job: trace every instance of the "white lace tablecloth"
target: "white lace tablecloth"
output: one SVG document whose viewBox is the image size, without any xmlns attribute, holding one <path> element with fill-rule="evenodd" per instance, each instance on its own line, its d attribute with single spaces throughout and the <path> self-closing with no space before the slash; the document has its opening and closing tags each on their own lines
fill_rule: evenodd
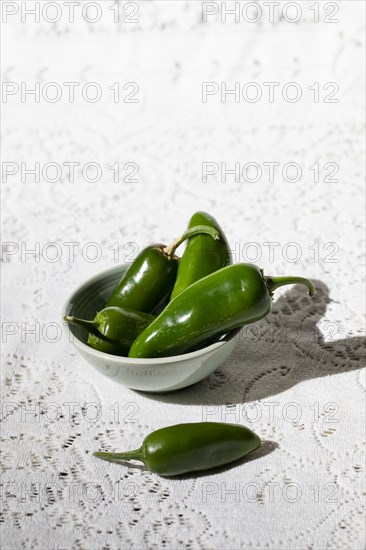
<svg viewBox="0 0 366 550">
<path fill-rule="evenodd" d="M 258 23 L 248 23 L 248 15 L 221 23 L 222 3 L 210 3 L 218 13 L 203 23 L 201 2 L 157 2 L 120 3 L 120 24 L 113 21 L 117 8 L 104 1 L 99 22 L 89 23 L 79 15 L 83 3 L 75 7 L 74 23 L 67 22 L 65 2 L 58 2 L 62 16 L 56 24 L 47 22 L 58 14 L 53 7 L 38 22 L 20 11 L 34 2 L 2 2 L 20 8 L 3 23 L 3 80 L 15 84 L 3 105 L 3 194 L 2 476 L 2 545 L 4 549 L 284 549 L 362 549 L 365 543 L 364 398 L 365 394 L 363 310 L 363 40 L 364 2 L 317 3 L 297 2 L 303 11 L 297 24 L 292 9 L 270 22 L 266 10 Z M 302 286 L 278 290 L 272 314 L 244 332 L 235 353 L 213 375 L 197 385 L 172 394 L 148 395 L 117 385 L 92 369 L 67 341 L 60 315 L 65 299 L 81 282 L 120 261 L 131 261 L 138 249 L 152 242 L 168 242 L 181 233 L 193 211 L 209 210 L 221 222 L 232 245 L 235 261 L 256 261 L 267 273 L 304 275 L 315 279 L 318 293 L 311 300 Z M 203 475 L 166 480 L 144 470 L 105 463 L 90 456 L 93 451 L 132 449 L 152 430 L 166 425 L 206 420 L 241 422 L 259 433 L 265 444 L 241 463 Z M 222 162 L 229 169 L 257 162 L 263 175 L 256 181 L 220 174 Z M 255 103 L 231 95 L 221 102 L 221 82 L 231 89 L 255 82 L 248 94 L 261 90 L 262 98 Z M 103 95 L 96 103 L 84 99 L 80 91 L 94 95 L 90 82 L 97 83 Z M 80 169 L 89 163 L 98 163 L 102 176 L 94 183 L 92 169 L 84 177 Z M 23 86 L 33 87 L 40 83 L 39 103 L 30 95 L 21 96 Z M 202 82 L 211 82 L 215 93 L 202 102 Z M 282 172 L 288 162 L 302 166 L 298 182 L 291 171 Z M 74 103 L 67 100 L 65 82 L 76 82 Z M 203 182 L 203 162 L 219 172 Z M 297 102 L 285 101 L 282 94 L 299 92 L 302 97 Z M 268 101 L 268 82 L 276 82 L 274 101 Z M 271 183 L 268 170 L 269 162 L 279 163 Z M 73 182 L 66 169 L 72 161 L 77 163 Z M 118 85 L 121 99 L 128 96 L 138 102 L 115 101 Z M 25 172 L 39 163 L 40 177 Z M 48 99 L 61 89 L 63 97 L 53 102 Z M 46 163 L 59 163 L 60 178 L 54 164 L 44 173 Z M 120 164 L 119 182 L 113 181 L 116 173 L 115 162 Z M 127 16 L 139 23 L 122 21 Z"/>
</svg>

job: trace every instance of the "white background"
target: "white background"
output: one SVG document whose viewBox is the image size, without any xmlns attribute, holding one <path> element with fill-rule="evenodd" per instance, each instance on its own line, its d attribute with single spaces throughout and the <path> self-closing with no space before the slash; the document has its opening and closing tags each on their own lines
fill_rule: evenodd
<svg viewBox="0 0 366 550">
<path fill-rule="evenodd" d="M 364 373 L 362 368 L 363 330 L 363 74 L 364 2 L 301 2 L 276 5 L 274 22 L 269 21 L 269 8 L 259 2 L 259 21 L 250 24 L 254 11 L 243 12 L 222 22 L 224 3 L 216 4 L 218 13 L 202 22 L 202 2 L 161 1 L 120 4 L 120 21 L 116 24 L 110 2 L 98 2 L 100 20 L 94 24 L 85 20 L 99 12 L 82 10 L 87 1 L 75 6 L 74 23 L 65 2 L 57 2 L 60 19 L 54 24 L 44 20 L 58 13 L 40 1 L 40 22 L 23 10 L 34 8 L 35 2 L 2 2 L 2 81 L 13 84 L 14 95 L 3 95 L 3 373 L 3 548 L 284 548 L 361 548 L 364 544 Z M 158 398 L 136 393 L 103 378 L 76 354 L 62 332 L 60 313 L 67 296 L 84 280 L 115 264 L 117 248 L 120 262 L 133 259 L 139 249 L 152 242 L 169 242 L 183 231 L 191 214 L 201 208 L 218 218 L 232 246 L 235 261 L 256 261 L 267 273 L 305 275 L 317 281 L 318 293 L 311 302 L 303 288 L 278 291 L 273 313 L 245 335 L 232 357 L 211 377 L 192 388 Z M 267 443 L 252 459 L 222 471 L 180 480 L 162 479 L 141 470 L 106 464 L 89 456 L 94 449 L 133 449 L 147 433 L 164 425 L 205 419 L 242 422 L 252 427 Z M 218 174 L 203 181 L 202 166 L 206 162 L 228 165 L 258 163 L 263 173 L 256 182 Z M 201 100 L 204 81 L 231 88 L 253 82 L 263 95 L 257 102 L 218 93 Z M 77 168 L 75 181 L 70 181 L 65 163 L 98 163 L 102 172 L 98 182 L 89 182 Z M 112 164 L 137 163 L 136 183 L 123 180 L 129 171 L 121 171 L 121 181 L 113 182 Z M 133 81 L 138 103 L 115 102 L 111 86 L 118 81 L 122 100 L 131 89 L 122 87 Z M 103 95 L 95 104 L 83 98 L 81 91 L 90 81 L 97 83 Z M 283 98 L 284 85 L 294 81 L 302 96 L 296 103 Z M 52 103 L 42 92 L 51 81 L 63 91 L 60 100 Z M 57 163 L 63 169 L 59 181 L 51 181 L 55 172 L 41 173 L 46 163 Z M 289 162 L 302 167 L 298 182 L 291 171 L 284 178 L 282 168 Z M 65 82 L 78 82 L 74 103 L 70 102 Z M 23 172 L 37 163 L 41 171 L 39 180 Z M 39 101 L 21 91 L 40 85 Z M 280 163 L 271 182 L 265 163 Z M 278 82 L 272 103 L 265 82 Z M 320 164 L 319 182 L 314 180 L 314 163 Z M 135 10 L 136 24 L 123 20 Z M 314 83 L 319 83 L 319 102 L 315 101 Z M 332 181 L 326 178 L 332 171 L 327 163 L 337 168 Z M 335 102 L 324 101 L 335 88 Z M 319 7 L 319 23 L 313 20 Z"/>
</svg>

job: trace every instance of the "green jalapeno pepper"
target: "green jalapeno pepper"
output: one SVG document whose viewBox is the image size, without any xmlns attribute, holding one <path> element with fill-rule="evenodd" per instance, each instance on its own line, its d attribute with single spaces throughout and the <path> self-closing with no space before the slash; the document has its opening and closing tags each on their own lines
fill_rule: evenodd
<svg viewBox="0 0 366 550">
<path fill-rule="evenodd" d="M 249 429 L 241 425 L 210 422 L 182 424 L 167 427 L 154 431 L 145 438 L 142 445 L 139 449 L 122 453 L 94 452 L 94 456 L 110 461 L 127 460 L 138 460 L 144 463 L 149 471 L 164 476 L 172 476 L 215 468 L 237 460 L 260 447 L 261 441 L 259 437 Z"/>
<path fill-rule="evenodd" d="M 69 323 L 84 327 L 89 332 L 87 343 L 91 347 L 99 351 L 110 354 L 127 356 L 130 348 L 135 338 L 156 318 L 153 315 L 124 308 L 112 307 L 107 307 L 100 311 L 93 320 L 87 320 L 81 319 L 71 316 L 67 316 L 63 319 Z"/>
<path fill-rule="evenodd" d="M 198 281 L 183 291 L 170 302 L 159 316 L 137 337 L 129 352 L 129 357 L 163 357 L 185 353 L 192 350 L 210 343 L 213 339 L 242 326 L 256 321 L 267 315 L 271 309 L 273 291 L 283 285 L 297 283 L 306 285 L 311 296 L 314 292 L 314 286 L 309 280 L 299 277 L 265 277 L 262 271 L 257 266 L 250 264 L 235 264 L 219 270 Z"/>
<path fill-rule="evenodd" d="M 179 258 L 175 255 L 175 251 L 181 243 L 192 236 L 202 233 L 209 235 L 214 239 L 220 239 L 218 231 L 208 226 L 200 225 L 187 231 L 178 239 L 168 246 L 157 244 L 148 247 L 141 251 L 114 289 L 106 305 L 120 307 L 148 313 L 155 311 L 164 300 L 169 297 L 176 280 Z"/>
<path fill-rule="evenodd" d="M 186 288 L 198 280 L 231 263 L 231 255 L 228 243 L 223 232 L 215 218 L 204 212 L 197 212 L 191 217 L 188 228 L 192 228 L 198 225 L 204 225 L 212 227 L 218 231 L 220 235 L 220 240 L 213 241 L 208 235 L 200 234 L 189 238 L 186 248 L 179 263 L 178 271 L 176 281 L 170 299 L 171 300 Z"/>
</svg>

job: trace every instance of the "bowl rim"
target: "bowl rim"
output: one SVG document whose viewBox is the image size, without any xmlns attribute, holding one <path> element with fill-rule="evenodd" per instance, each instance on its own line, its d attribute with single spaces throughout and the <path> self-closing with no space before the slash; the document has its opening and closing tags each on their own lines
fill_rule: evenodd
<svg viewBox="0 0 366 550">
<path fill-rule="evenodd" d="M 115 362 L 122 364 L 133 364 L 137 366 L 158 365 L 182 362 L 205 355 L 208 355 L 228 345 L 233 338 L 241 331 L 242 327 L 229 332 L 222 337 L 224 339 L 194 351 L 183 354 L 158 358 L 133 358 L 105 353 L 94 349 L 83 342 L 72 333 L 69 324 L 64 321 L 64 317 L 69 314 L 70 306 L 73 302 L 74 296 L 87 287 L 103 278 L 116 272 L 126 270 L 131 264 L 123 263 L 98 273 L 85 281 L 74 290 L 68 297 L 62 309 L 62 319 L 64 324 L 66 323 L 66 332 L 69 337 L 69 343 L 89 355 L 93 355 L 94 357 Z"/>
</svg>

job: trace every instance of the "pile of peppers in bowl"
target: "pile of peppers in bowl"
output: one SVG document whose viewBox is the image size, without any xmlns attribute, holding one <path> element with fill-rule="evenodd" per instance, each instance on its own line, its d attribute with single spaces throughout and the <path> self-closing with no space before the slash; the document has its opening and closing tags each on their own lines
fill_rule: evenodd
<svg viewBox="0 0 366 550">
<path fill-rule="evenodd" d="M 94 319 L 86 320 L 70 316 L 64 317 L 67 322 L 82 326 L 88 330 L 88 346 L 105 353 L 136 358 L 154 358 L 174 356 L 197 350 L 213 343 L 229 332 L 264 318 L 271 311 L 273 291 L 284 285 L 298 283 L 306 286 L 311 296 L 314 292 L 314 285 L 310 280 L 300 277 L 285 277 L 265 276 L 262 270 L 253 264 L 245 263 L 232 264 L 230 249 L 222 229 L 214 218 L 205 212 L 197 212 L 192 217 L 184 234 L 169 245 L 157 244 L 149 246 L 140 252 L 111 293 L 104 309 L 96 313 Z M 137 460 L 144 463 L 148 470 L 163 476 L 172 476 L 215 468 L 237 460 L 260 447 L 261 439 L 246 426 L 211 422 L 171 425 L 157 430 L 146 436 L 140 448 L 116 453 L 99 451 L 92 454 L 97 457 L 112 462 Z M 176 250 L 185 240 L 188 244 L 181 258 L 176 255 Z"/>
<path fill-rule="evenodd" d="M 185 233 L 169 245 L 155 244 L 144 248 L 127 270 L 110 295 L 105 308 L 98 312 L 91 321 L 68 316 L 64 318 L 67 322 L 83 326 L 88 330 L 88 346 L 105 353 L 136 358 L 153 358 L 173 356 L 196 350 L 213 343 L 229 332 L 265 317 L 271 311 L 273 291 L 281 286 L 296 283 L 306 285 L 311 296 L 314 292 L 314 284 L 309 280 L 301 277 L 281 276 L 265 276 L 262 270 L 255 265 L 247 263 L 233 264 L 228 242 L 220 226 L 212 216 L 204 212 L 197 212 L 191 218 Z M 186 240 L 187 245 L 181 259 L 175 254 L 176 250 Z"/>
</svg>

